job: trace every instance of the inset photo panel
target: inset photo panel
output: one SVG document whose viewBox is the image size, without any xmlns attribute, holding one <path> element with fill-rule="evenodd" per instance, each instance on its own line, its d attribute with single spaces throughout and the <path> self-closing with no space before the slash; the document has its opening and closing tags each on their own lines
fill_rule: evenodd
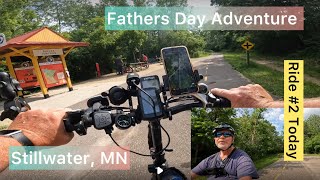
<svg viewBox="0 0 320 180">
<path fill-rule="evenodd" d="M 191 179 L 242 179 L 242 178 L 267 180 L 272 179 L 320 179 L 320 173 L 319 169 L 320 165 L 320 108 L 304 108 L 304 161 L 284 161 L 284 110 L 281 108 L 270 108 L 266 109 L 258 108 L 224 108 L 206 109 L 200 108 L 192 110 L 191 119 L 191 132 L 192 136 L 191 149 Z"/>
</svg>

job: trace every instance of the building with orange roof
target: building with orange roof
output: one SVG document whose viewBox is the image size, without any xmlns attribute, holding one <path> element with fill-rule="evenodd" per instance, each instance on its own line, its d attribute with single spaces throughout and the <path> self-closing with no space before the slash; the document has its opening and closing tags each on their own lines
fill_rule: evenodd
<svg viewBox="0 0 320 180">
<path fill-rule="evenodd" d="M 22 88 L 25 89 L 40 86 L 42 92 L 45 98 L 49 97 L 48 88 L 65 84 L 66 84 L 71 92 L 73 89 L 68 69 L 66 63 L 65 58 L 70 52 L 70 51 L 76 47 L 83 47 L 88 46 L 88 43 L 82 42 L 72 42 L 46 27 L 43 27 L 11 39 L 4 44 L 0 45 L 0 59 L 5 59 L 5 63 L 7 66 L 11 76 L 18 80 L 20 83 Z M 21 91 L 18 95 L 22 95 Z"/>
</svg>

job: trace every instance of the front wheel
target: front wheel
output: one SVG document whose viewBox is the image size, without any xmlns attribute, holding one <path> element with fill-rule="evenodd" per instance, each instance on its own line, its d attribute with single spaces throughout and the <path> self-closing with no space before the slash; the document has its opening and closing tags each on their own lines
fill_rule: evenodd
<svg viewBox="0 0 320 180">
<path fill-rule="evenodd" d="M 155 173 L 153 174 L 151 179 L 154 180 L 187 180 L 187 177 L 179 170 L 173 167 L 171 167 L 166 169 L 159 175 Z"/>
</svg>

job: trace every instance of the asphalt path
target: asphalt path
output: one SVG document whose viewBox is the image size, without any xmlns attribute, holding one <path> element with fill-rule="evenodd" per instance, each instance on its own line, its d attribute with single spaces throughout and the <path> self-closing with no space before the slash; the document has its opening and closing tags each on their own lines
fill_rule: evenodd
<svg viewBox="0 0 320 180">
<path fill-rule="evenodd" d="M 304 161 L 297 162 L 289 161 L 283 161 L 283 159 L 282 159 L 259 171 L 260 178 L 258 179 L 263 180 L 300 180 L 304 179 L 309 180 L 319 180 L 320 178 L 320 156 L 315 156 L 305 155 L 304 157 Z"/>
<path fill-rule="evenodd" d="M 203 75 L 203 80 L 201 81 L 208 85 L 209 88 L 218 88 L 229 89 L 234 88 L 252 83 L 249 79 L 246 78 L 241 74 L 233 69 L 232 66 L 223 59 L 223 55 L 217 54 L 208 59 L 204 59 L 196 61 L 193 61 L 193 65 L 197 70 L 198 68 L 199 73 Z"/>
<path fill-rule="evenodd" d="M 15 171 L 7 170 L 1 173 L 0 179 L 92 179 L 150 179 L 150 175 L 147 170 L 148 164 L 152 163 L 151 157 L 143 157 L 131 153 L 130 158 L 130 170 L 113 171 L 109 170 L 103 170 L 98 166 L 85 170 L 63 170 L 55 171 L 51 170 L 25 171 Z M 173 148 L 174 152 L 166 152 L 166 156 L 169 166 L 173 166 L 179 169 L 189 176 L 191 164 L 191 131 L 190 110 L 173 116 L 172 122 L 167 119 L 161 120 L 162 126 L 167 130 L 170 135 L 171 141 L 169 148 Z M 229 89 L 250 83 L 250 81 L 245 78 L 240 74 L 232 69 L 230 65 L 224 61 L 221 55 L 217 55 L 204 58 L 200 58 L 192 61 L 194 68 L 199 70 L 200 74 L 204 76 L 203 82 L 208 84 L 209 88 L 216 87 Z M 68 93 L 63 93 L 55 95 L 45 100 L 40 100 L 32 102 L 31 106 L 36 108 L 41 107 L 47 108 L 58 107 L 68 107 L 74 109 L 86 108 L 87 96 L 94 93 L 98 90 L 104 91 L 115 85 L 126 86 L 120 82 L 125 82 L 125 76 L 120 77 L 115 77 L 115 79 L 99 80 L 98 84 L 90 82 L 84 83 L 73 91 Z M 113 136 L 120 145 L 127 146 L 132 150 L 145 154 L 149 154 L 147 139 L 147 128 L 148 122 L 143 122 L 127 130 L 114 129 Z M 89 128 L 87 136 L 81 136 L 75 135 L 75 138 L 66 146 L 84 146 L 91 147 L 94 152 L 94 146 L 114 146 L 114 144 L 108 136 L 102 131 L 95 130 L 94 128 Z M 160 77 L 165 73 L 162 67 L 142 74 L 145 75 L 157 75 Z M 167 142 L 167 138 L 164 132 L 162 132 L 163 142 L 164 146 Z"/>
</svg>

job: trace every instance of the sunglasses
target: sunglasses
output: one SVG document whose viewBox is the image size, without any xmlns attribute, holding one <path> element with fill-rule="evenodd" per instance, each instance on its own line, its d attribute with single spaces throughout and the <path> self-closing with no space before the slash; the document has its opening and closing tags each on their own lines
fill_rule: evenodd
<svg viewBox="0 0 320 180">
<path fill-rule="evenodd" d="M 223 135 L 225 137 L 230 137 L 234 135 L 230 132 L 217 132 L 216 134 L 215 132 L 215 137 L 219 137 L 219 138 Z"/>
</svg>

